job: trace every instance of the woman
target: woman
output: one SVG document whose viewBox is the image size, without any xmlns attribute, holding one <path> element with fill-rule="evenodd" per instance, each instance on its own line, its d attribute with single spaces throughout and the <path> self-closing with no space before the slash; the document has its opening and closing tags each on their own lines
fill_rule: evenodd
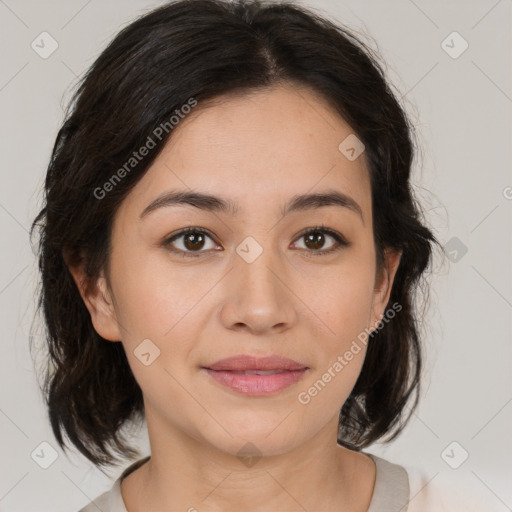
<svg viewBox="0 0 512 512">
<path fill-rule="evenodd" d="M 81 511 L 137 512 L 142 510 L 355 511 L 441 510 L 441 500 L 423 475 L 361 450 L 380 439 L 393 440 L 402 430 L 418 403 L 422 356 L 416 323 L 415 292 L 431 260 L 435 237 L 423 223 L 409 183 L 413 154 L 412 129 L 371 51 L 346 30 L 308 10 L 290 3 L 230 2 L 219 0 L 183 0 L 163 5 L 126 26 L 96 60 L 79 87 L 57 138 L 47 173 L 45 203 L 31 229 L 40 228 L 39 262 L 42 276 L 40 303 L 48 330 L 48 348 L 54 368 L 47 373 L 44 387 L 52 428 L 62 448 L 64 432 L 73 445 L 99 468 L 141 455 L 128 444 L 120 429 L 146 419 L 152 453 L 127 467 L 111 489 Z"/>
</svg>

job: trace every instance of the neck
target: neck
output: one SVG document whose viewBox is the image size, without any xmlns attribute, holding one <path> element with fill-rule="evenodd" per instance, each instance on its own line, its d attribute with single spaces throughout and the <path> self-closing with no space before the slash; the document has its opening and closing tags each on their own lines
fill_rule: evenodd
<svg viewBox="0 0 512 512">
<path fill-rule="evenodd" d="M 211 444 L 191 437 L 180 430 L 169 430 L 169 426 L 154 420 L 156 416 L 151 416 L 154 421 L 147 421 L 152 454 L 150 460 L 123 480 L 122 491 L 124 500 L 131 512 L 168 509 L 189 511 L 228 512 L 243 509 L 251 512 L 315 510 L 367 510 L 371 500 L 375 478 L 375 467 L 373 461 L 367 456 L 339 446 L 336 441 L 338 422 L 336 418 L 314 437 L 285 453 L 266 455 L 262 453 L 250 453 L 249 445 L 245 445 L 245 451 L 232 453 L 220 450 Z M 240 441 L 239 445 L 244 447 L 245 441 Z"/>
</svg>

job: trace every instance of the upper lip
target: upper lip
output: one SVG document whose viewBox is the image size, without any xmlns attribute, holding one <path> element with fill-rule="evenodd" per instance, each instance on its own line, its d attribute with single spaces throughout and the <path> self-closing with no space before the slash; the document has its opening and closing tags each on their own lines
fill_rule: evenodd
<svg viewBox="0 0 512 512">
<path fill-rule="evenodd" d="M 308 367 L 301 363 L 291 359 L 279 356 L 259 357 L 244 355 L 235 356 L 220 360 L 210 365 L 203 367 L 205 368 L 218 371 L 239 371 L 262 370 L 285 370 L 289 371 L 307 369 Z"/>
</svg>

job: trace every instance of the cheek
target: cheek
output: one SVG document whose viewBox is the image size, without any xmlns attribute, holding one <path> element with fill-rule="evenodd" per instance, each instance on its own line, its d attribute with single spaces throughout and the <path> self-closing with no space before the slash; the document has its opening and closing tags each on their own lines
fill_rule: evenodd
<svg viewBox="0 0 512 512">
<path fill-rule="evenodd" d="M 315 341 L 317 357 L 317 364 L 306 388 L 301 389 L 305 392 L 304 401 L 312 400 L 320 414 L 323 406 L 328 411 L 333 411 L 327 404 L 333 404 L 337 407 L 341 407 L 353 388 L 362 368 L 367 350 L 368 333 L 374 280 L 373 263 L 370 258 L 361 258 L 357 262 L 355 258 L 346 261 L 346 266 L 342 264 L 325 277 L 322 286 L 312 289 L 308 305 L 319 319 L 317 323 L 319 330 Z"/>
<path fill-rule="evenodd" d="M 367 336 L 359 336 L 361 332 L 355 320 L 347 316 L 344 324 L 338 322 L 339 334 L 333 339 L 323 338 L 318 340 L 319 347 L 317 352 L 321 353 L 310 377 L 301 388 L 297 400 L 300 405 L 307 407 L 311 416 L 311 409 L 315 410 L 314 417 L 320 422 L 328 420 L 332 415 L 337 415 L 353 388 L 360 374 L 365 359 L 367 348 Z"/>
<path fill-rule="evenodd" d="M 124 348 L 134 375 L 142 388 L 150 393 L 154 386 L 158 387 L 160 380 L 169 381 L 169 375 L 165 373 L 165 368 L 182 381 L 186 377 L 187 367 L 183 362 L 192 360 L 191 353 L 201 334 L 205 320 L 205 312 L 200 301 L 207 301 L 208 292 L 213 285 L 195 269 L 191 267 L 177 271 L 161 254 L 157 257 L 147 254 L 143 258 L 135 252 L 117 259 L 113 272 L 117 306 L 117 316 L 122 327 Z M 152 358 L 153 354 L 159 354 L 149 366 L 144 366 L 139 357 L 143 346 L 147 346 Z"/>
<path fill-rule="evenodd" d="M 136 333 L 145 337 L 151 337 L 160 338 L 170 331 L 180 320 L 188 314 L 204 293 L 205 283 L 197 274 L 192 275 L 190 270 L 186 271 L 178 271 L 157 251 L 153 254 L 146 250 L 144 254 L 142 250 L 122 255 L 117 258 L 112 268 L 112 275 L 115 286 L 118 311 L 118 315 L 129 333 Z"/>
<path fill-rule="evenodd" d="M 317 316 L 321 325 L 322 338 L 333 347 L 339 348 L 355 337 L 368 326 L 372 302 L 374 278 L 371 262 L 365 264 L 364 262 L 354 263 L 347 261 L 346 265 L 341 265 L 323 276 L 322 280 L 310 285 L 306 284 L 302 294 L 307 298 L 306 303 Z"/>
</svg>

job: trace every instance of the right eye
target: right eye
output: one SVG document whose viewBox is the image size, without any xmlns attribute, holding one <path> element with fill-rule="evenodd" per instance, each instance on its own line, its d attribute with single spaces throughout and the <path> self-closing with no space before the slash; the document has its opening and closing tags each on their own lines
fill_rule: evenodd
<svg viewBox="0 0 512 512">
<path fill-rule="evenodd" d="M 207 231 L 201 228 L 190 227 L 182 230 L 168 238 L 162 244 L 172 252 L 181 254 L 184 257 L 197 257 L 201 255 L 192 253 L 203 253 L 209 251 L 203 250 L 205 243 L 205 239 L 209 238 L 213 243 L 213 239 Z M 182 239 L 179 243 L 182 247 L 176 248 L 175 241 L 179 240 Z"/>
</svg>

